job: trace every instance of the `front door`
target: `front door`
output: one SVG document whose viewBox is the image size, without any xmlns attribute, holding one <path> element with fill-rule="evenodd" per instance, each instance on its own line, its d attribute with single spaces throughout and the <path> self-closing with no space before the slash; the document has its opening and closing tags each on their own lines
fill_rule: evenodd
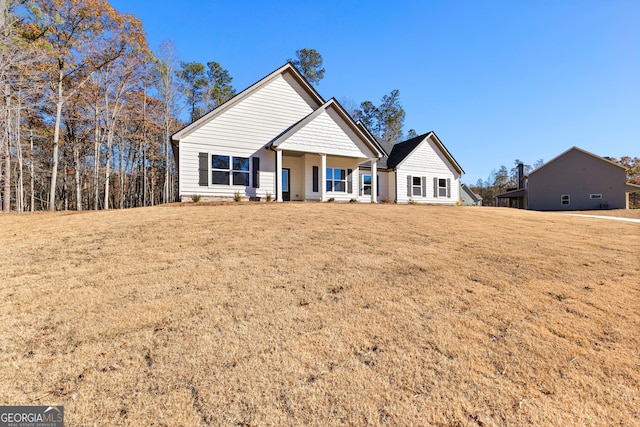
<svg viewBox="0 0 640 427">
<path fill-rule="evenodd" d="M 282 168 L 282 193 L 283 201 L 290 201 L 290 169 L 286 168 Z"/>
</svg>

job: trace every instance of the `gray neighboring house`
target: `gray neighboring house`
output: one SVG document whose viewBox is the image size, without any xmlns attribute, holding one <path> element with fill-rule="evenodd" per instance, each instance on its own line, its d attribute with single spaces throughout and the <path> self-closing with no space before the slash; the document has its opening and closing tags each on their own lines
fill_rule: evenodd
<svg viewBox="0 0 640 427">
<path fill-rule="evenodd" d="M 625 167 L 577 147 L 573 147 L 566 151 L 530 173 L 527 177 L 522 176 L 521 167 L 518 188 L 498 195 L 497 198 L 509 199 L 511 207 L 515 207 L 543 211 L 617 209 L 624 209 L 629 207 L 629 192 L 640 192 L 640 186 L 627 183 Z"/>
<path fill-rule="evenodd" d="M 474 193 L 466 184 L 460 183 L 460 201 L 463 206 L 482 206 L 482 197 L 478 194 Z"/>
</svg>

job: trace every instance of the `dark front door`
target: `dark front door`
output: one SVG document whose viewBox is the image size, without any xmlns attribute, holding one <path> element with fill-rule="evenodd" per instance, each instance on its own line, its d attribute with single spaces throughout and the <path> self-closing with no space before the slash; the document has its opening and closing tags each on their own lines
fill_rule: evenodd
<svg viewBox="0 0 640 427">
<path fill-rule="evenodd" d="M 290 201 L 290 169 L 286 168 L 282 168 L 282 193 L 283 201 Z"/>
</svg>

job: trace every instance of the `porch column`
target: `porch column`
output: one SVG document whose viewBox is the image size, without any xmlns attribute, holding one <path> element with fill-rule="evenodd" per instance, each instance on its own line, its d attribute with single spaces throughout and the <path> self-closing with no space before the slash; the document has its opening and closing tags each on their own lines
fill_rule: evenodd
<svg viewBox="0 0 640 427">
<path fill-rule="evenodd" d="M 276 150 L 276 174 L 275 178 L 276 186 L 276 202 L 283 202 L 282 191 L 282 150 Z"/>
<path fill-rule="evenodd" d="M 378 182 L 377 181 L 377 163 L 378 159 L 377 158 L 375 159 L 371 159 L 372 186 L 371 193 L 371 202 L 373 203 L 377 203 Z"/>
<path fill-rule="evenodd" d="M 321 158 L 320 175 L 320 181 L 319 185 L 320 189 L 320 200 L 324 202 L 326 198 L 326 154 L 320 154 Z"/>
</svg>

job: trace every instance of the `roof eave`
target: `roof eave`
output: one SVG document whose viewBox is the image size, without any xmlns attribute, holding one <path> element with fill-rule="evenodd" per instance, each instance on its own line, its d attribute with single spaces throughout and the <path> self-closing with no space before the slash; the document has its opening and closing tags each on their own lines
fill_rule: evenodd
<svg viewBox="0 0 640 427">
<path fill-rule="evenodd" d="M 208 122 L 213 118 L 227 110 L 251 94 L 286 72 L 290 71 L 292 75 L 307 91 L 316 102 L 320 106 L 326 103 L 321 96 L 308 82 L 291 62 L 288 62 L 256 82 L 235 96 L 195 121 L 187 125 L 178 131 L 171 135 L 171 141 L 177 145 L 185 136 L 198 129 Z"/>
</svg>

